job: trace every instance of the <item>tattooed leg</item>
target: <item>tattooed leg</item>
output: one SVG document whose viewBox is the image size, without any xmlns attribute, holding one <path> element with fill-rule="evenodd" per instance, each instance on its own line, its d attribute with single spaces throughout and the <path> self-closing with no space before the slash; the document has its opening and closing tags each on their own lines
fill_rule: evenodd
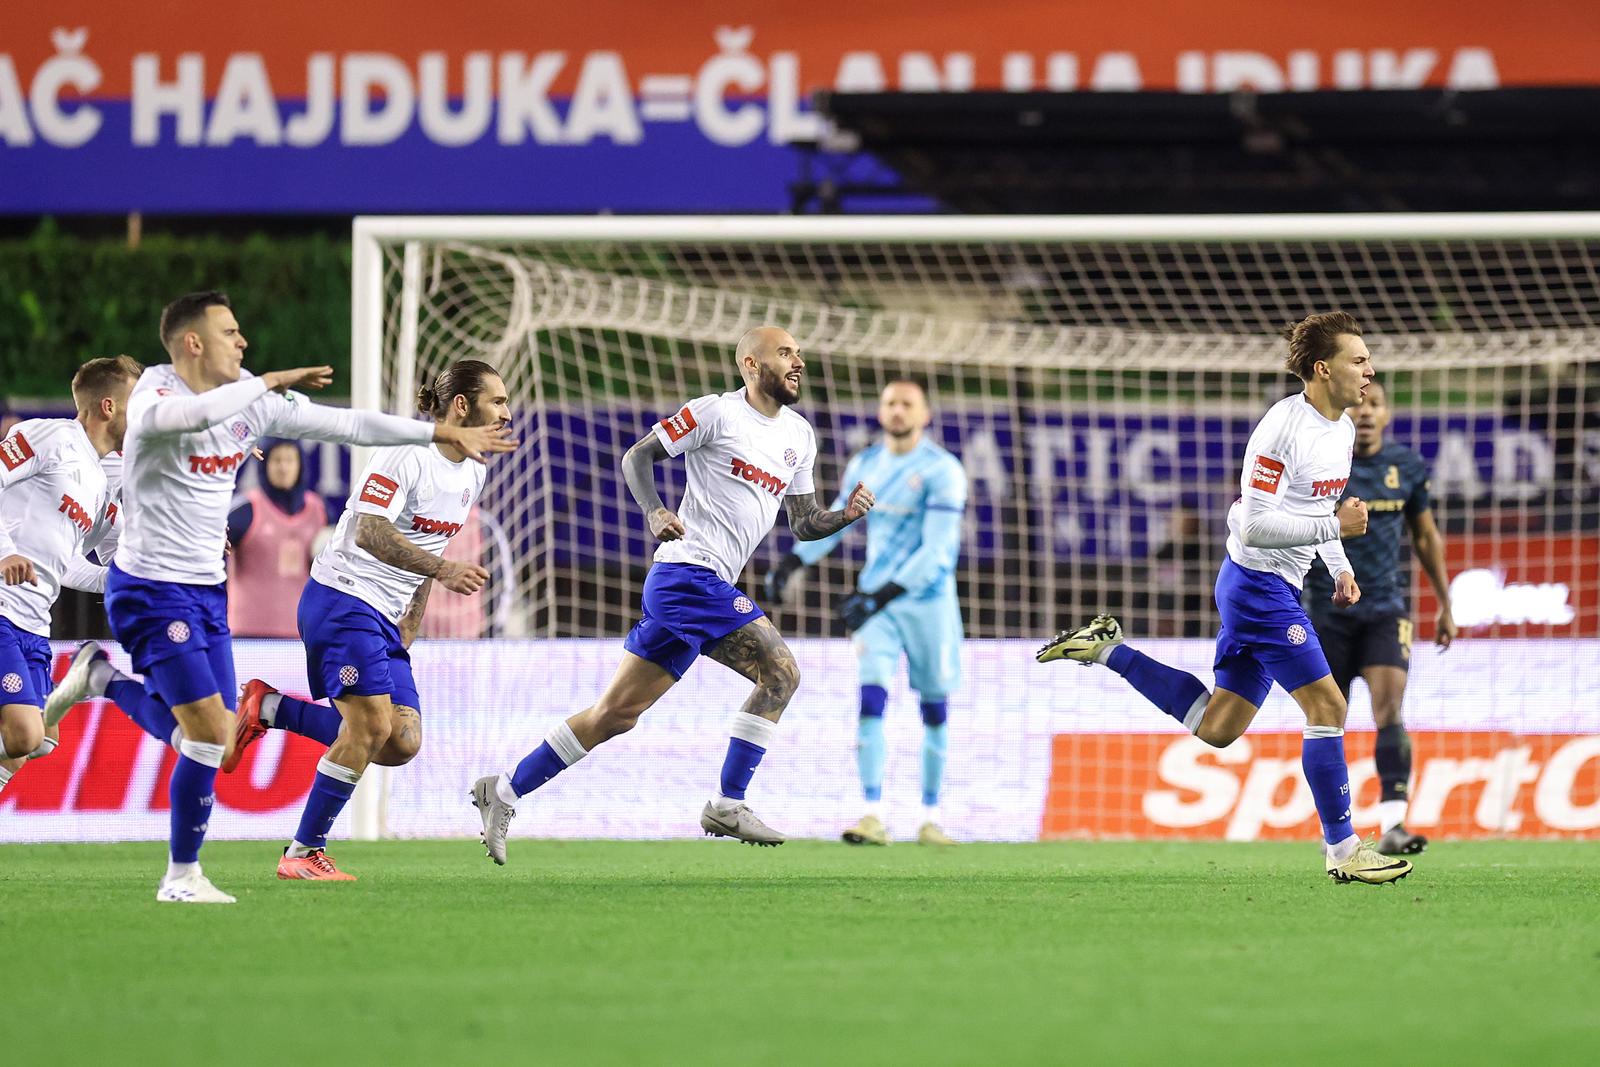
<svg viewBox="0 0 1600 1067">
<path fill-rule="evenodd" d="M 420 715 L 416 709 L 402 705 L 394 705 L 389 737 L 380 751 L 373 757 L 372 762 L 381 766 L 398 767 L 410 762 L 419 751 L 422 740 L 422 731 Z"/>
<path fill-rule="evenodd" d="M 755 688 L 740 710 L 776 723 L 799 686 L 799 669 L 794 656 L 776 629 L 764 616 L 741 627 L 704 649 L 704 654 L 754 682 Z"/>
</svg>

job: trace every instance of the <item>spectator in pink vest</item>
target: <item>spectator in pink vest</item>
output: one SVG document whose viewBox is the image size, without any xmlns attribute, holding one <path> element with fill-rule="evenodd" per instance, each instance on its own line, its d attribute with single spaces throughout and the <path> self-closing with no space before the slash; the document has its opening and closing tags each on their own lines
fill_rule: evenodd
<svg viewBox="0 0 1600 1067">
<path fill-rule="evenodd" d="M 228 517 L 228 536 L 232 549 L 228 564 L 229 583 L 228 594 L 229 627 L 236 636 L 298 638 L 297 605 L 310 570 L 316 540 L 328 525 L 326 505 L 321 497 L 303 487 L 303 455 L 294 441 L 277 441 L 265 449 L 265 478 L 261 485 L 244 493 Z"/>
</svg>

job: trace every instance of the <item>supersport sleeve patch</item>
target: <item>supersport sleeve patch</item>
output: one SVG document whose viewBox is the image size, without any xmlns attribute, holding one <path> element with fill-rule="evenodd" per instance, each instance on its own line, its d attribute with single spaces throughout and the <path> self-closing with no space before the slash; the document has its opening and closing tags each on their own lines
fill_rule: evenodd
<svg viewBox="0 0 1600 1067">
<path fill-rule="evenodd" d="M 369 475 L 358 497 L 359 501 L 372 504 L 385 509 L 391 505 L 399 488 L 397 481 L 376 473 Z"/>
<path fill-rule="evenodd" d="M 0 442 L 0 463 L 3 463 L 7 470 L 14 471 L 34 457 L 35 453 L 24 435 L 19 431 Z"/>
<path fill-rule="evenodd" d="M 677 414 L 661 419 L 660 424 L 671 442 L 676 443 L 699 427 L 689 405 L 685 405 Z"/>
<path fill-rule="evenodd" d="M 1285 468 L 1283 462 L 1264 455 L 1257 455 L 1254 460 L 1250 481 L 1251 488 L 1271 494 L 1277 494 Z"/>
</svg>

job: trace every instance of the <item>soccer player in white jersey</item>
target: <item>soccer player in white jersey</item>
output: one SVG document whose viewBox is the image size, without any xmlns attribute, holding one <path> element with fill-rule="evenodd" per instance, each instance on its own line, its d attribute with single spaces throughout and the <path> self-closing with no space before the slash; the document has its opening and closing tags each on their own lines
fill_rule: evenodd
<svg viewBox="0 0 1600 1067">
<path fill-rule="evenodd" d="M 127 426 L 127 399 L 143 368 L 128 356 L 94 359 L 81 366 L 71 382 L 77 416 L 22 421 L 0 443 L 0 638 L 0 782 L 2 790 L 23 761 L 48 755 L 56 746 L 59 717 L 47 719 L 42 708 L 51 688 L 50 612 L 63 586 L 90 591 L 103 590 L 106 569 L 83 558 L 91 549 L 108 549 L 116 517 L 104 464 L 122 445 Z"/>
<path fill-rule="evenodd" d="M 461 530 L 483 487 L 485 470 L 453 445 L 441 444 L 378 449 L 359 478 L 333 537 L 316 558 L 299 603 L 298 621 L 313 698 L 330 697 L 334 706 L 297 700 L 254 678 L 247 682 L 240 696 L 233 754 L 221 769 L 232 772 L 245 748 L 271 728 L 285 729 L 330 746 L 321 761 L 296 834 L 277 866 L 278 879 L 354 881 L 325 852 L 327 835 L 368 765 L 402 766 L 414 758 L 421 744 L 420 701 L 407 652 L 420 626 L 434 581 L 461 595 L 479 592 L 489 576 L 483 567 L 441 558 L 450 539 Z M 508 427 L 510 423 L 509 396 L 496 369 L 478 360 L 460 360 L 419 391 L 418 404 L 423 413 L 448 425 Z"/>
<path fill-rule="evenodd" d="M 845 485 L 860 479 L 874 485 L 878 502 L 867 522 L 867 558 L 858 580 L 858 591 L 844 600 L 839 612 L 854 635 L 860 685 L 857 760 L 866 808 L 864 816 L 841 835 L 850 844 L 887 845 L 891 837 L 883 819 L 882 788 L 887 757 L 883 718 L 890 684 L 904 655 L 911 687 L 918 695 L 924 728 L 921 767 L 923 811 L 917 837 L 920 844 L 947 846 L 954 843 L 941 828 L 938 808 L 947 748 L 948 699 L 960 683 L 960 649 L 963 633 L 955 576 L 968 483 L 960 461 L 924 434 L 932 418 L 925 391 L 919 382 L 903 379 L 888 382 L 881 394 L 878 419 L 885 436 L 851 458 L 843 475 Z M 780 599 L 788 579 L 798 570 L 822 560 L 843 538 L 836 536 L 796 545 L 766 577 L 764 588 L 769 603 Z"/>
<path fill-rule="evenodd" d="M 171 833 L 169 866 L 155 894 L 159 902 L 232 903 L 235 899 L 209 883 L 197 862 L 212 806 L 214 779 L 232 741 L 235 676 L 227 625 L 224 552 L 227 517 L 237 470 L 258 439 L 267 435 L 372 445 L 449 443 L 473 458 L 514 447 L 502 428 L 456 426 L 312 404 L 290 386 L 324 387 L 332 380 L 331 367 L 305 367 L 253 376 L 241 368 L 247 344 L 227 296 L 211 290 L 182 296 L 164 308 L 158 332 L 172 362 L 147 369 L 130 395 L 124 458 L 123 530 L 106 583 L 106 607 L 112 631 L 144 678 L 149 697 L 140 725 L 165 742 L 181 727 L 180 753 L 170 781 Z M 125 678 L 97 659 L 62 698 L 71 704 Z M 164 709 L 170 719 L 155 724 L 156 711 Z"/>
<path fill-rule="evenodd" d="M 813 478 L 816 443 L 811 426 L 788 406 L 798 401 L 805 364 L 790 333 L 770 326 L 750 330 L 738 341 L 735 358 L 745 385 L 741 390 L 696 398 L 660 422 L 626 452 L 622 467 L 631 494 L 645 513 L 651 533 L 662 541 L 644 585 L 641 618 L 627 636 L 622 663 L 597 703 L 562 722 L 512 771 L 477 779 L 471 794 L 480 811 L 487 854 L 498 864 L 506 863 L 506 837 L 517 799 L 538 788 L 607 739 L 628 731 L 703 653 L 755 683 L 755 689 L 733 719 L 718 795 L 704 806 L 700 820 L 704 832 L 760 845 L 780 845 L 786 838 L 763 823 L 745 802 L 746 788 L 773 739 L 780 716 L 797 688 L 800 673 L 790 650 L 758 606 L 733 584 L 772 525 L 782 500 L 794 535 L 805 541 L 828 536 L 867 514 L 875 500 L 864 484 L 856 484 L 842 510 L 824 511 L 817 506 Z M 679 516 L 664 505 L 654 485 L 654 464 L 682 454 L 688 478 Z"/>
<path fill-rule="evenodd" d="M 1238 499 L 1229 510 L 1227 552 L 1214 591 L 1223 626 L 1216 640 L 1214 693 L 1192 675 L 1163 664 L 1125 645 L 1118 621 L 1102 614 L 1080 629 L 1060 633 L 1037 653 L 1039 662 L 1066 659 L 1109 666 L 1160 709 L 1211 746 L 1224 748 L 1244 733 L 1276 681 L 1306 714 L 1301 763 L 1323 828 L 1326 872 L 1337 881 L 1382 884 L 1402 878 L 1412 869 L 1409 861 L 1383 856 L 1353 832 L 1343 735 L 1347 706 L 1300 600 L 1301 584 L 1315 557 L 1320 556 L 1334 579 L 1333 602 L 1342 606 L 1356 603 L 1361 593 L 1339 538 L 1363 534 L 1367 527 L 1366 504 L 1354 497 L 1338 503 L 1350 476 L 1355 428 L 1345 409 L 1358 404 L 1375 371 L 1357 321 L 1345 312 L 1309 316 L 1289 329 L 1287 368 L 1303 380 L 1305 389 L 1276 403 L 1252 432 L 1244 458 Z"/>
</svg>

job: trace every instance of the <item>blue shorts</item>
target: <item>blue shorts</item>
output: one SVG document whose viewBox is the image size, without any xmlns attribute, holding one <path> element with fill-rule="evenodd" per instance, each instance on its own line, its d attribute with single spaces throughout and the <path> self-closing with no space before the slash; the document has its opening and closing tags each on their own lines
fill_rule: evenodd
<svg viewBox="0 0 1600 1067">
<path fill-rule="evenodd" d="M 218 694 L 229 709 L 236 707 L 237 688 L 227 618 L 227 585 L 203 586 L 139 578 L 122 571 L 113 563 L 108 571 L 104 602 L 112 634 L 129 653 L 134 669 L 145 676 L 146 685 L 170 706 L 192 703 Z"/>
<path fill-rule="evenodd" d="M 953 595 L 918 601 L 903 595 L 869 618 L 852 638 L 857 657 L 860 684 L 888 687 L 896 673 L 902 653 L 907 661 L 910 686 L 925 700 L 938 700 L 957 690 L 961 680 L 960 646 L 964 633 L 958 603 Z"/>
<path fill-rule="evenodd" d="M 51 681 L 52 651 L 48 639 L 16 627 L 9 619 L 0 618 L 0 706 L 19 705 L 41 708 L 53 686 Z"/>
<path fill-rule="evenodd" d="M 708 568 L 693 564 L 655 563 L 647 574 L 642 597 L 642 617 L 626 637 L 624 649 L 661 667 L 680 680 L 705 646 L 765 615 L 755 602 Z"/>
<path fill-rule="evenodd" d="M 312 696 L 317 699 L 325 697 L 389 695 L 393 704 L 421 710 L 410 659 L 395 625 L 365 601 L 312 580 L 307 581 L 298 605 L 298 628 L 306 651 L 307 673 Z"/>
<path fill-rule="evenodd" d="M 1297 590 L 1279 576 L 1238 566 L 1229 558 L 1223 562 L 1215 588 L 1215 598 L 1223 625 L 1217 637 L 1214 669 L 1217 686 L 1237 694 L 1259 708 L 1275 682 L 1290 693 L 1331 673 L 1313 625 L 1302 607 Z"/>
</svg>

